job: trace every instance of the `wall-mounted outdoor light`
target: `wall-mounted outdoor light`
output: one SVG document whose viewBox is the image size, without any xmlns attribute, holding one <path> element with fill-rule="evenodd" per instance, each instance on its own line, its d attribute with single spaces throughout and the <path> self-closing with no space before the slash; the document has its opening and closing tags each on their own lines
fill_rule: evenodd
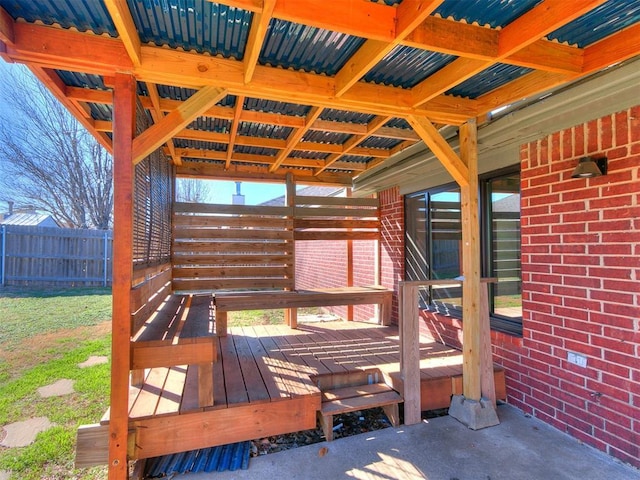
<svg viewBox="0 0 640 480">
<path fill-rule="evenodd" d="M 607 174 L 607 158 L 605 157 L 595 159 L 591 157 L 582 157 L 576 167 L 571 176 L 573 178 L 589 178 L 601 176 Z"/>
</svg>

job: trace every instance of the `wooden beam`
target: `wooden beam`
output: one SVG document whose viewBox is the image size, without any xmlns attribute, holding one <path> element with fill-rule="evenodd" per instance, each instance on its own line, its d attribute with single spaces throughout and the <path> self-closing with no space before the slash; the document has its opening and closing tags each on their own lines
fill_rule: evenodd
<svg viewBox="0 0 640 480">
<path fill-rule="evenodd" d="M 332 31 L 344 33 L 361 37 L 385 41 L 392 41 L 395 36 L 396 25 L 396 9 L 387 5 L 359 0 L 343 0 L 339 2 L 319 2 L 315 0 L 279 0 L 274 8 L 273 16 L 279 19 Z"/>
<path fill-rule="evenodd" d="M 466 399 L 478 401 L 481 399 L 481 361 L 482 353 L 480 349 L 480 308 L 481 304 L 480 289 L 483 287 L 480 282 L 480 238 L 478 214 L 478 204 L 477 129 L 474 119 L 460 127 L 460 152 L 461 158 L 467 168 L 467 175 L 466 182 L 460 183 L 461 197 L 462 251 L 462 274 L 464 278 L 462 291 L 463 321 L 463 393 Z"/>
<path fill-rule="evenodd" d="M 227 170 L 224 169 L 224 165 L 207 164 L 202 162 L 183 162 L 182 166 L 176 167 L 176 175 L 187 178 L 204 178 L 253 181 L 284 181 L 285 177 L 287 173 L 292 173 L 297 182 L 308 184 L 319 184 L 337 186 L 349 186 L 353 183 L 351 175 L 324 172 L 322 175 L 314 176 L 311 170 L 306 171 L 297 169 L 293 170 L 281 167 L 274 172 L 269 172 L 269 168 L 263 167 L 240 165 L 233 165 Z"/>
<path fill-rule="evenodd" d="M 407 120 L 425 143 L 437 157 L 445 168 L 459 185 L 465 185 L 469 180 L 469 174 L 468 167 L 453 150 L 448 143 L 429 120 L 423 118 L 408 116 Z"/>
<path fill-rule="evenodd" d="M 229 136 L 229 141 L 227 149 L 226 163 L 225 168 L 228 169 L 231 163 L 234 147 L 237 137 L 237 133 L 240 121 L 240 117 L 242 112 L 245 98 L 244 96 L 237 96 L 236 99 L 234 118 L 232 121 L 231 130 Z"/>
<path fill-rule="evenodd" d="M 589 11 L 607 0 L 580 0 L 570 4 L 562 0 L 545 0 L 501 30 L 498 39 L 498 55 L 490 61 L 465 58 L 459 58 L 415 86 L 412 90 L 414 97 L 414 106 L 418 107 L 424 102 L 436 97 L 484 70 L 493 64 L 497 63 L 537 41 L 543 36 Z"/>
<path fill-rule="evenodd" d="M 34 66 L 29 66 L 29 69 L 69 111 L 94 137 L 109 153 L 113 154 L 113 148 L 112 141 L 102 132 L 96 129 L 95 123 L 92 119 L 88 118 L 85 112 L 75 100 L 66 97 L 66 85 L 62 81 L 55 71 Z"/>
<path fill-rule="evenodd" d="M 160 98 L 156 84 L 147 83 L 147 88 L 149 97 L 153 106 L 151 110 L 152 119 L 154 120 L 154 123 L 158 123 L 164 116 L 160 104 Z M 168 151 L 173 163 L 177 165 L 181 163 L 181 159 L 176 153 L 175 146 L 172 139 L 168 139 L 166 143 Z"/>
<path fill-rule="evenodd" d="M 258 59 L 261 48 L 266 35 L 276 2 L 276 0 L 263 0 L 263 5 L 262 9 L 254 13 L 251 24 L 244 56 L 244 80 L 245 84 L 249 84 L 252 79 Z"/>
<path fill-rule="evenodd" d="M 389 117 L 378 116 L 369 122 L 367 126 L 367 133 L 363 135 L 355 135 L 345 142 L 343 145 L 342 153 L 332 155 L 325 161 L 325 165 L 321 168 L 317 170 L 315 174 L 318 175 L 337 162 L 342 157 L 347 154 L 366 138 L 373 134 L 392 118 Z"/>
<path fill-rule="evenodd" d="M 500 31 L 480 26 L 437 17 L 429 17 L 418 26 L 401 44 L 424 50 L 432 51 L 460 57 L 473 58 L 479 60 L 493 61 L 499 57 L 498 46 Z M 526 47 L 502 59 L 504 63 L 513 64 L 546 71 L 555 71 L 561 73 L 577 73 L 581 72 L 583 51 L 584 50 L 541 39 L 532 43 Z"/>
<path fill-rule="evenodd" d="M 211 106 L 227 95 L 225 91 L 215 87 L 209 86 L 203 88 L 196 93 L 175 110 L 134 139 L 133 150 L 133 162 L 136 164 L 169 139 Z"/>
<path fill-rule="evenodd" d="M 498 59 L 502 59 L 531 44 L 553 31 L 583 15 L 608 0 L 573 0 L 569 2 L 562 0 L 545 0 L 503 28 L 499 34 L 498 49 Z"/>
<path fill-rule="evenodd" d="M 14 44 L 15 40 L 14 26 L 15 22 L 13 19 L 4 8 L 0 7 L 0 41 L 11 46 Z"/>
<path fill-rule="evenodd" d="M 112 294 L 113 299 L 112 314 L 111 393 L 109 435 L 109 455 L 108 476 L 110 480 L 123 480 L 128 478 L 127 448 L 128 444 L 128 398 L 129 390 L 131 319 L 130 291 L 132 286 L 133 244 L 133 192 L 134 170 L 132 159 L 135 130 L 136 104 L 135 98 L 136 88 L 136 81 L 133 76 L 118 73 L 115 77 L 114 102 L 114 228 Z"/>
<path fill-rule="evenodd" d="M 404 412 L 404 422 L 408 425 L 421 423 L 420 364 L 418 293 L 418 287 L 401 281 L 399 285 L 400 321 L 400 333 L 401 373 L 403 382 Z"/>
<path fill-rule="evenodd" d="M 340 97 L 357 82 L 389 53 L 441 4 L 443 0 L 406 0 L 398 5 L 396 13 L 396 21 L 395 36 L 391 41 L 367 40 L 347 62 L 336 75 L 335 79 L 336 87 L 336 96 Z"/>
<path fill-rule="evenodd" d="M 290 137 L 287 140 L 287 144 L 277 157 L 276 160 L 269 170 L 270 172 L 274 172 L 280 166 L 302 138 L 309 128 L 321 114 L 323 109 L 318 107 L 313 107 L 306 116 L 305 126 L 291 133 Z"/>
<path fill-rule="evenodd" d="M 118 33 L 134 66 L 138 66 L 141 64 L 140 41 L 136 27 L 128 7 L 126 0 L 105 0 L 105 4 Z"/>
<path fill-rule="evenodd" d="M 411 103 L 413 97 L 410 91 L 400 88 L 358 83 L 340 98 L 335 98 L 335 80 L 329 77 L 308 73 L 290 71 L 260 65 L 256 67 L 251 85 L 245 85 L 243 63 L 236 60 L 204 56 L 196 53 L 180 51 L 146 45 L 141 46 L 142 65 L 134 69 L 121 40 L 90 35 L 37 25 L 15 24 L 16 48 L 8 48 L 8 55 L 15 61 L 40 64 L 54 68 L 111 76 L 117 71 L 133 71 L 140 81 L 198 89 L 206 85 L 229 89 L 229 93 L 278 101 L 297 102 L 303 104 L 374 114 L 402 116 L 409 114 L 429 117 L 433 122 L 459 124 L 476 114 L 475 101 L 457 98 L 437 97 L 441 103 L 432 108 L 430 103 L 415 109 Z"/>
<path fill-rule="evenodd" d="M 640 24 L 635 24 L 592 45 L 585 48 L 584 65 L 584 73 L 592 73 L 608 67 L 616 63 L 624 61 L 637 55 L 640 50 Z"/>
</svg>

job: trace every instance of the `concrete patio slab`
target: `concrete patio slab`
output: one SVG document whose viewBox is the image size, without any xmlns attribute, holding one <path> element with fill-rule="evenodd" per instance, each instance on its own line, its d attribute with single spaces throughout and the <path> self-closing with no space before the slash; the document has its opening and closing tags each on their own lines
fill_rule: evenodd
<svg viewBox="0 0 640 480">
<path fill-rule="evenodd" d="M 61 379 L 52 384 L 38 388 L 37 390 L 39 394 L 42 398 L 46 398 L 56 396 L 61 396 L 73 393 L 74 391 L 73 385 L 75 381 L 67 379 Z"/>
<path fill-rule="evenodd" d="M 640 480 L 640 471 L 619 462 L 603 453 L 591 448 L 508 405 L 498 406 L 499 426 L 472 431 L 450 416 L 432 419 L 418 425 L 389 428 L 365 434 L 307 446 L 250 459 L 248 470 L 176 476 L 175 479 L 194 480 L 214 479 L 218 480 L 270 478 L 317 480 L 347 478 L 351 479 L 456 480 L 609 480 L 613 479 Z"/>
<path fill-rule="evenodd" d="M 6 435 L 4 437 L 0 443 L 0 446 L 10 448 L 27 446 L 35 441 L 37 434 L 50 428 L 53 424 L 45 417 L 35 417 L 27 420 L 6 425 L 2 427 Z"/>
</svg>

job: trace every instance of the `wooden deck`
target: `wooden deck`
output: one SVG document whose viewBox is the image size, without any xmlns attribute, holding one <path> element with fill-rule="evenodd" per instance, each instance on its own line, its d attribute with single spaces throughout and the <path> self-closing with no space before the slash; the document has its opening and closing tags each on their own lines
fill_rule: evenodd
<svg viewBox="0 0 640 480">
<path fill-rule="evenodd" d="M 399 377 L 399 351 L 397 327 L 353 322 L 333 321 L 301 324 L 296 331 L 284 325 L 268 326 L 232 327 L 226 337 L 217 338 L 218 361 L 213 365 L 214 405 L 209 407 L 198 407 L 198 366 L 158 367 L 147 370 L 146 380 L 141 388 L 131 387 L 130 398 L 130 429 L 135 431 L 135 444 L 130 447 L 131 458 L 145 458 L 163 454 L 308 429 L 316 427 L 316 414 L 321 405 L 321 390 L 383 381 L 402 393 L 402 383 Z M 451 394 L 461 393 L 462 353 L 437 343 L 421 341 L 421 393 L 423 410 L 448 407 Z M 497 398 L 505 398 L 503 371 L 496 369 Z"/>
</svg>

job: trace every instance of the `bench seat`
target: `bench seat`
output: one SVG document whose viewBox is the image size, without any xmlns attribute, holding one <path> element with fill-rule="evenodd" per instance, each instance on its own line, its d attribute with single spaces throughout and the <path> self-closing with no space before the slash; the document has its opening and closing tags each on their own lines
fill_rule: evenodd
<svg viewBox="0 0 640 480">
<path fill-rule="evenodd" d="M 366 287 L 346 287 L 300 290 L 284 291 L 243 291 L 219 292 L 215 293 L 216 323 L 216 333 L 220 336 L 226 335 L 227 312 L 234 311 L 265 309 L 286 309 L 290 311 L 288 322 L 292 328 L 297 328 L 296 309 L 303 307 L 327 307 L 334 306 L 375 304 L 380 306 L 380 323 L 384 325 L 389 324 L 391 312 L 392 291 L 380 286 L 368 286 Z"/>
<path fill-rule="evenodd" d="M 131 370 L 134 371 L 132 383 L 139 384 L 143 382 L 145 369 L 160 367 L 169 367 L 181 365 L 198 365 L 199 389 L 199 403 L 201 407 L 213 405 L 213 380 L 212 365 L 217 359 L 217 345 L 213 329 L 213 295 L 169 295 L 132 338 L 131 349 Z"/>
</svg>

